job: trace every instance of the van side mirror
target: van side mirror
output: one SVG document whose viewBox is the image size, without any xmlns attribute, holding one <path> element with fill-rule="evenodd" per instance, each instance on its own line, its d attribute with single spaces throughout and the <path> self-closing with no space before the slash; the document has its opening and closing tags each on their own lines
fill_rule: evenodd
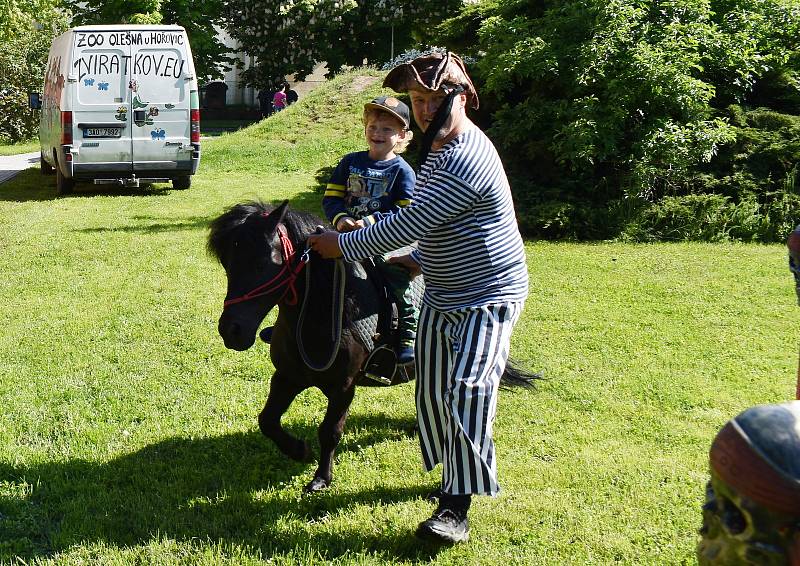
<svg viewBox="0 0 800 566">
<path fill-rule="evenodd" d="M 32 93 L 28 93 L 29 107 L 32 109 L 37 110 L 41 109 L 42 105 L 40 93 L 34 92 L 30 92 Z"/>
</svg>

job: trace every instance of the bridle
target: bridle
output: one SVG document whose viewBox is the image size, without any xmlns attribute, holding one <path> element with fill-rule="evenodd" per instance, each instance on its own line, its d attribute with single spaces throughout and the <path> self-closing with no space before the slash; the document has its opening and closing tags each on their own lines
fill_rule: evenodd
<svg viewBox="0 0 800 566">
<path fill-rule="evenodd" d="M 276 303 L 280 303 L 285 300 L 286 305 L 293 306 L 298 304 L 299 296 L 296 286 L 296 280 L 305 267 L 306 284 L 303 300 L 298 317 L 296 332 L 296 341 L 298 352 L 306 366 L 315 371 L 324 371 L 330 368 L 338 355 L 342 332 L 345 279 L 346 274 L 342 259 L 335 260 L 332 290 L 332 310 L 330 334 L 330 355 L 326 352 L 322 359 L 318 360 L 308 354 L 305 348 L 303 331 L 306 319 L 306 309 L 311 289 L 311 275 L 310 254 L 311 248 L 307 247 L 295 263 L 297 254 L 283 224 L 278 224 L 277 231 L 281 244 L 281 251 L 283 266 L 279 272 L 267 282 L 238 297 L 225 300 L 223 310 L 229 306 L 247 301 L 259 297 L 282 291 Z M 311 327 L 317 327 L 318 323 L 314 322 Z"/>
<path fill-rule="evenodd" d="M 298 294 L 295 283 L 298 276 L 310 259 L 310 247 L 303 252 L 296 265 L 292 265 L 297 254 L 283 224 L 279 224 L 277 229 L 281 245 L 281 251 L 283 262 L 283 267 L 275 276 L 265 283 L 238 297 L 224 301 L 224 307 L 243 302 L 275 292 L 285 287 L 277 302 L 279 303 L 288 295 L 286 304 L 292 306 L 296 305 L 298 301 Z"/>
</svg>

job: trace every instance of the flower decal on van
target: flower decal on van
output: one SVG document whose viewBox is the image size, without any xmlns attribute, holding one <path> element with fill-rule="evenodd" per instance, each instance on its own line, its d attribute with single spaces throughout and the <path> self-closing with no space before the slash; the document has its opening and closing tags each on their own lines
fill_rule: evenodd
<svg viewBox="0 0 800 566">
<path fill-rule="evenodd" d="M 119 106 L 117 110 L 117 114 L 115 116 L 116 119 L 120 121 L 127 121 L 127 114 L 128 110 L 127 106 L 122 105 L 124 106 Z"/>
<path fill-rule="evenodd" d="M 154 117 L 159 115 L 159 111 L 157 107 L 150 107 L 149 110 L 149 116 L 154 116 Z"/>
<path fill-rule="evenodd" d="M 103 91 L 108 91 L 108 89 L 109 83 L 105 82 L 102 82 L 98 83 L 98 90 Z"/>
<path fill-rule="evenodd" d="M 164 130 L 160 128 L 156 128 L 155 130 L 151 131 L 151 136 L 153 140 L 164 140 L 165 138 L 165 132 Z"/>
<path fill-rule="evenodd" d="M 96 80 L 92 78 L 90 79 L 84 79 L 84 86 L 93 86 L 95 81 Z"/>
</svg>

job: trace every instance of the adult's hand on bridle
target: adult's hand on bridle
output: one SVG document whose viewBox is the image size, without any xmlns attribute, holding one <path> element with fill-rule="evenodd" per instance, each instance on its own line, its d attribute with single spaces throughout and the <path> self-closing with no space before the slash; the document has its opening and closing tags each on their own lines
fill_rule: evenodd
<svg viewBox="0 0 800 566">
<path fill-rule="evenodd" d="M 342 252 L 338 242 L 339 233 L 332 231 L 325 231 L 318 234 L 313 234 L 308 237 L 308 245 L 322 257 L 325 259 L 334 259 L 342 256 Z"/>
<path fill-rule="evenodd" d="M 393 256 L 388 259 L 388 263 L 399 264 L 406 268 L 409 272 L 412 279 L 421 274 L 421 267 L 419 263 L 414 260 L 410 254 L 404 254 L 406 255 Z"/>
</svg>

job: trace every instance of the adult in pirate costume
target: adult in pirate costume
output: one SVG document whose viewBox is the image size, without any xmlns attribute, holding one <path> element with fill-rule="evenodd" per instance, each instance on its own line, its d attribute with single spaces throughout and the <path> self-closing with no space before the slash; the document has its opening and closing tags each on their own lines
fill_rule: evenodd
<svg viewBox="0 0 800 566">
<path fill-rule="evenodd" d="M 467 117 L 466 107 L 478 108 L 478 96 L 460 58 L 452 53 L 431 53 L 395 68 L 387 76 L 383 85 L 410 95 L 414 117 L 423 133 L 423 153 L 412 204 L 376 224 L 343 235 L 332 232 L 311 236 L 308 243 L 325 258 L 340 257 L 353 261 L 388 252 L 418 241 L 418 249 L 395 260 L 414 273 L 424 273 L 426 284 L 416 343 L 416 404 L 423 464 L 429 472 L 439 463 L 443 465 L 438 506 L 431 517 L 421 523 L 415 533 L 422 538 L 447 543 L 467 541 L 469 531 L 467 515 L 472 495 L 496 495 L 499 491 L 493 435 L 498 383 L 507 361 L 512 329 L 522 310 L 529 289 L 523 242 L 519 233 L 507 178 L 496 150 L 484 133 Z"/>
<path fill-rule="evenodd" d="M 707 501 L 703 508 L 703 525 L 700 531 L 702 537 L 697 550 L 700 565 L 726 565 L 739 564 L 800 566 L 800 400 L 787 403 L 752 407 L 728 422 L 716 436 L 710 451 L 711 480 L 707 488 Z"/>
</svg>

